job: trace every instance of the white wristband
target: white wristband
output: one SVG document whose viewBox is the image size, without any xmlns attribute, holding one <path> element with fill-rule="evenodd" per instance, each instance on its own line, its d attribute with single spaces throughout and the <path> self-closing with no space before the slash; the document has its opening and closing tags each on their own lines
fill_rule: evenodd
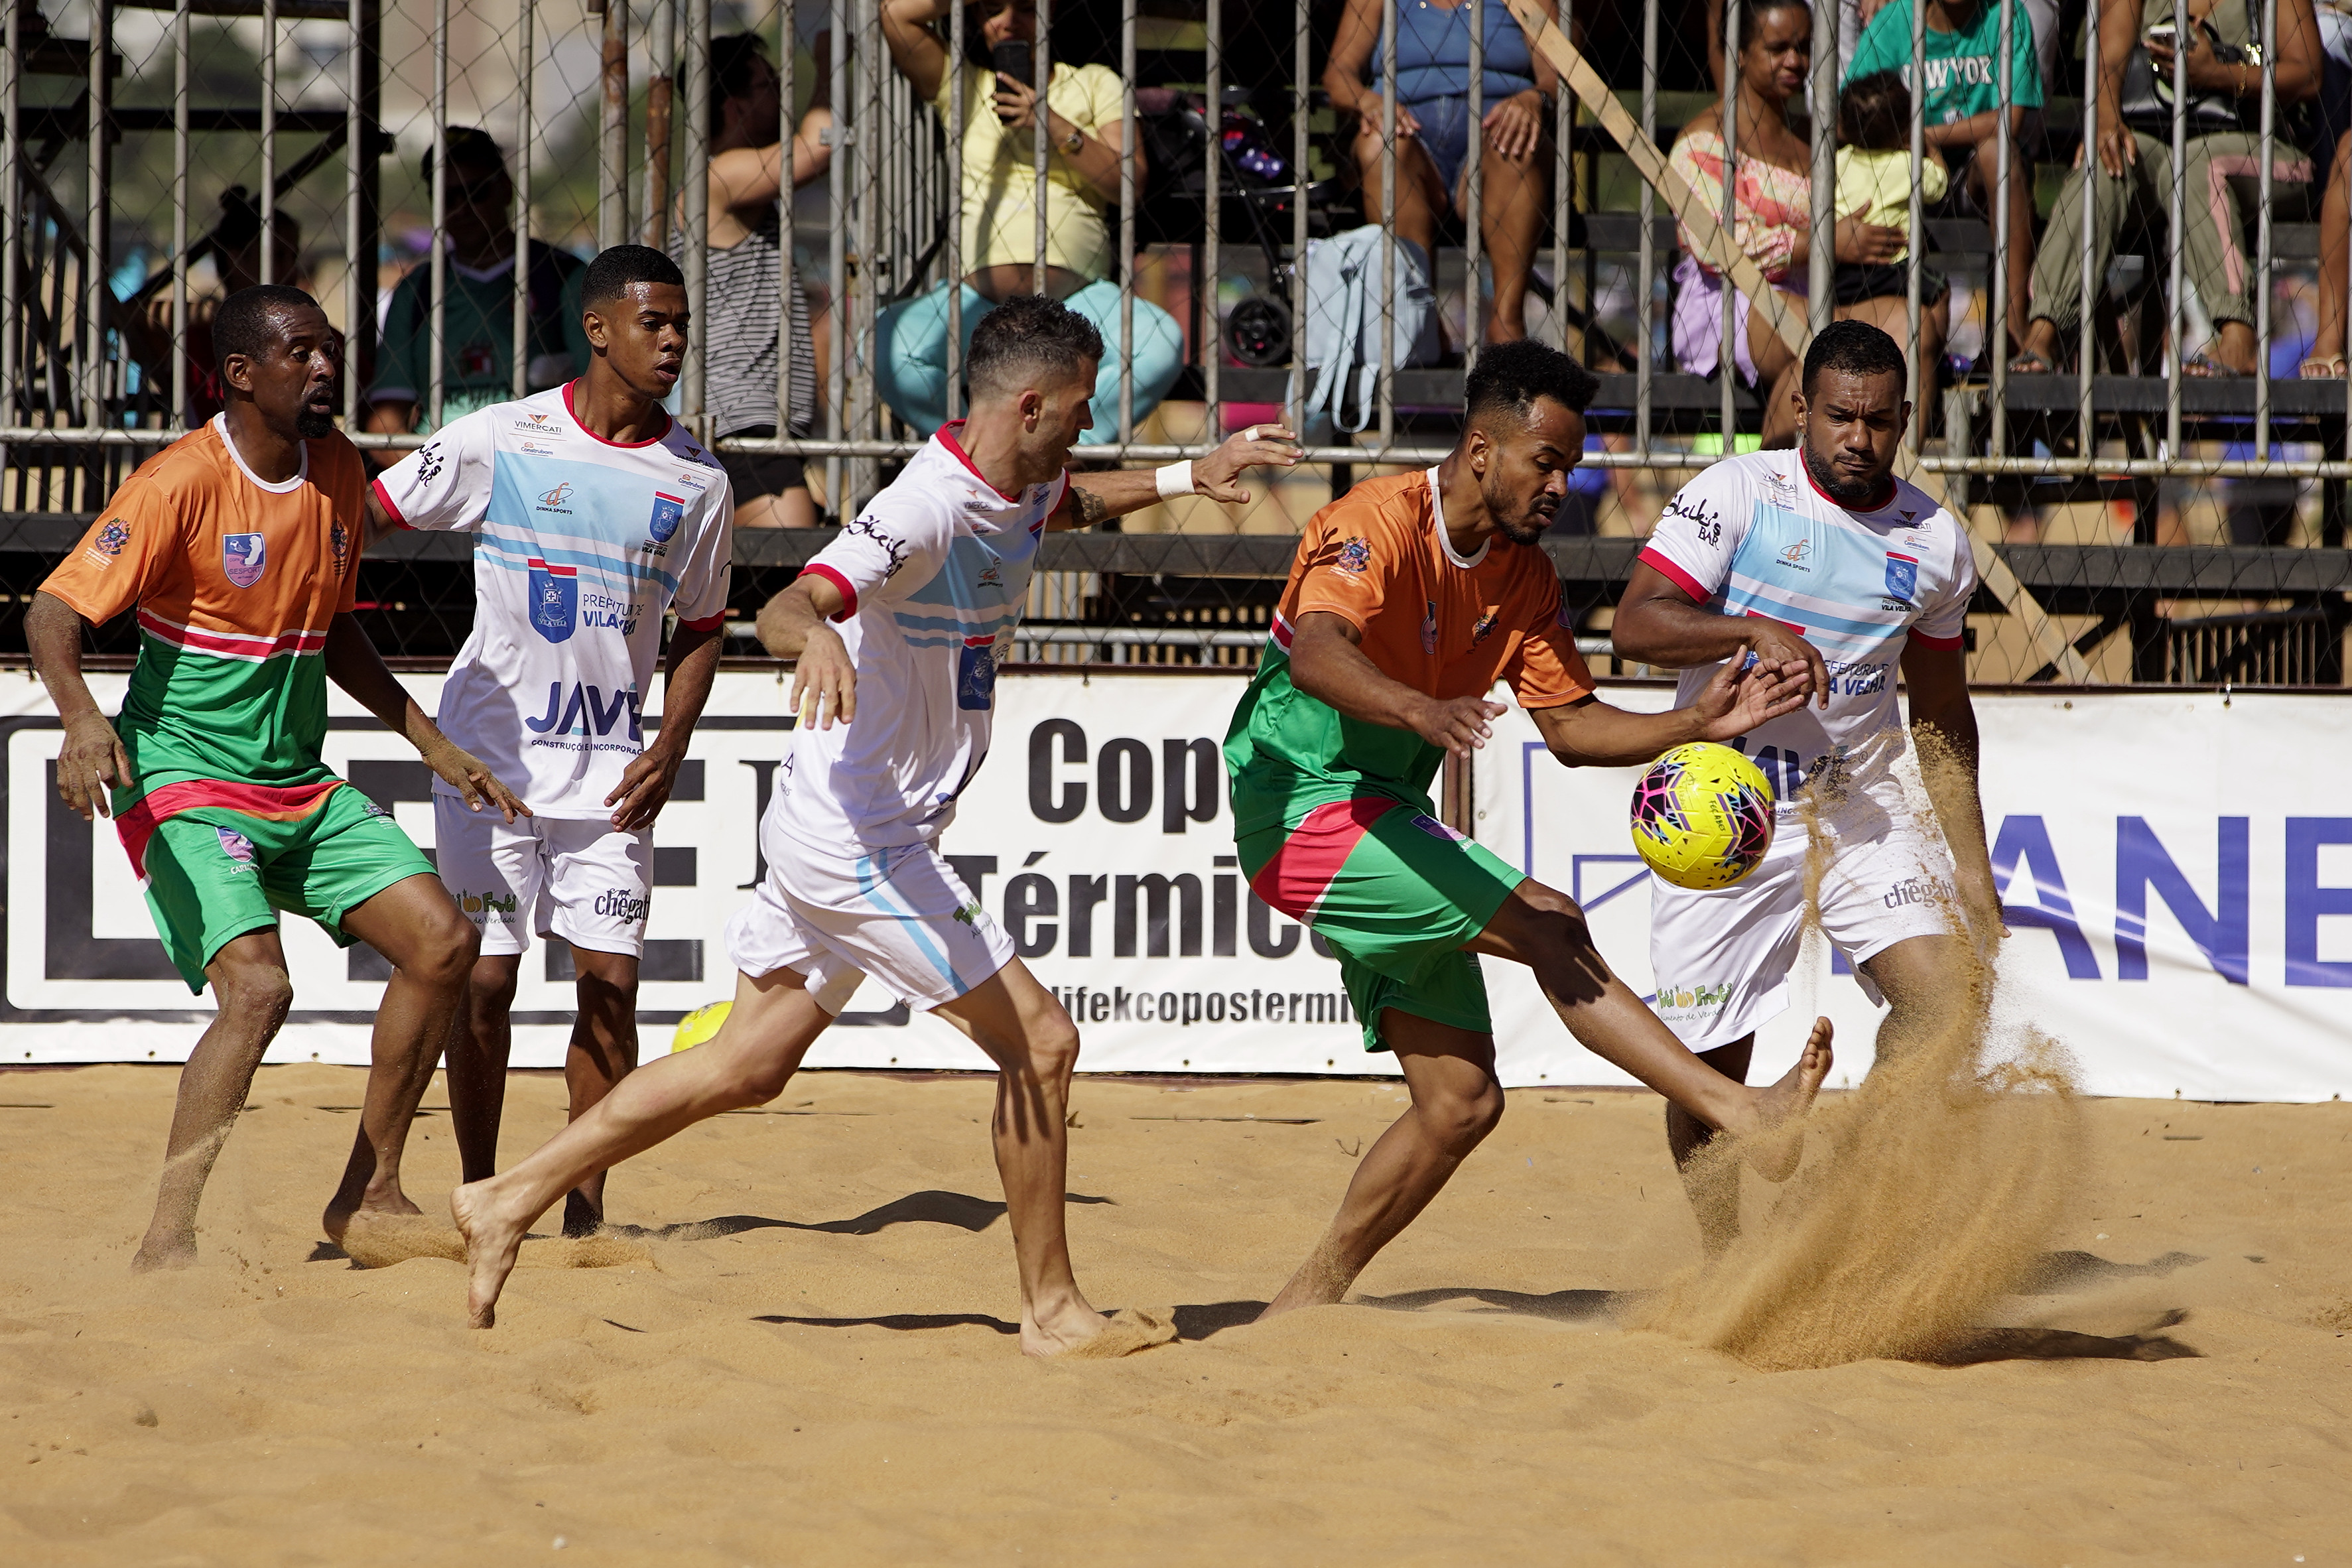
<svg viewBox="0 0 2352 1568">
<path fill-rule="evenodd" d="M 1188 460 L 1161 467 L 1155 471 L 1155 483 L 1158 495 L 1164 500 L 1195 494 L 1192 462 Z"/>
</svg>

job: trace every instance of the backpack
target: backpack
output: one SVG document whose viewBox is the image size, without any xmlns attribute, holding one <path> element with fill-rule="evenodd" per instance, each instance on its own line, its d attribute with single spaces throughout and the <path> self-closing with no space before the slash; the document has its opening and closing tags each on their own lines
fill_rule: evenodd
<svg viewBox="0 0 2352 1568">
<path fill-rule="evenodd" d="M 1327 418 L 1334 429 L 1351 434 L 1363 429 L 1376 419 L 1381 311 L 1379 295 L 1382 275 L 1383 234 L 1377 225 L 1369 225 L 1308 242 L 1307 253 L 1306 370 L 1313 378 L 1302 412 L 1310 425 Z M 1399 237 L 1396 241 L 1392 331 L 1395 364 L 1401 366 L 1433 363 L 1439 352 L 1434 297 L 1426 257 L 1417 243 Z"/>
</svg>

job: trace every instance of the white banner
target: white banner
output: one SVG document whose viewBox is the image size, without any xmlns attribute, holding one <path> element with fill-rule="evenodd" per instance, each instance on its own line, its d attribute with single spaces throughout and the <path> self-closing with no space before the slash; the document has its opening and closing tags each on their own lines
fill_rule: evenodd
<svg viewBox="0 0 2352 1568">
<path fill-rule="evenodd" d="M 2322 696 L 1980 696 L 1987 813 L 2012 927 L 2006 969 L 2030 1015 L 2073 1047 L 2095 1092 L 2218 1099 L 2326 1100 L 2352 1087 L 2352 1033 L 2328 994 L 2352 984 L 2352 816 L 2306 816 L 2260 781 L 2326 774 L 2311 763 L 2344 751 L 2342 700 Z M 1334 963 L 1301 929 L 1252 899 L 1235 864 L 1219 745 L 1244 682 L 1238 676 L 1123 673 L 1008 675 L 999 683 L 996 743 L 944 845 L 977 896 L 1083 1026 L 1088 1070 L 1394 1074 L 1393 1058 L 1364 1052 Z M 0 689 L 0 731 L 5 731 L 5 998 L 0 998 L 0 1061 L 183 1060 L 212 1012 L 170 972 L 110 823 L 81 824 L 48 787 L 59 731 L 38 684 L 13 674 Z M 761 873 L 754 830 L 790 729 L 773 674 L 721 674 L 677 794 L 660 822 L 641 1017 L 649 1053 L 684 1011 L 732 994 L 721 928 Z M 1633 984 L 1648 990 L 1647 887 L 1624 829 L 1633 771 L 1561 769 L 1515 710 L 1475 768 L 1476 835 L 1507 859 L 1584 902 L 1604 954 Z M 290 920 L 283 927 L 297 1002 L 269 1059 L 365 1062 L 383 961 Z M 813 1066 L 982 1068 L 983 1057 L 948 1026 L 899 1007 L 870 984 L 810 1058 Z M 1522 970 L 1489 963 L 1502 1074 L 1512 1085 L 1623 1082 L 1569 1038 Z M 429 847 L 434 824 L 425 772 L 406 745 L 336 693 L 326 757 Z M 1791 1012 L 1761 1032 L 1758 1072 L 1781 1070 L 1814 1004 L 1839 1022 L 1842 1073 L 1863 1071 L 1877 1016 L 1849 978 L 1801 975 Z M 566 952 L 535 945 L 517 1000 L 516 1065 L 559 1065 L 573 1005 Z M 1625 707 L 1662 707 L 1657 687 L 1608 691 Z M 430 710 L 438 679 L 411 677 L 409 687 Z M 119 702 L 122 680 L 93 679 L 101 704 Z"/>
</svg>

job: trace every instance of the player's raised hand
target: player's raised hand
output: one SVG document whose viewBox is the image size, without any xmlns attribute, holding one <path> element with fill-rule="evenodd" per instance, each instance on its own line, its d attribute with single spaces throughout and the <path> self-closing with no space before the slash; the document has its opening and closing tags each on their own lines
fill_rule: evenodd
<svg viewBox="0 0 2352 1568">
<path fill-rule="evenodd" d="M 107 787 L 130 783 L 131 772 L 125 749 L 112 725 L 102 714 L 91 710 L 66 722 L 64 742 L 57 763 L 57 783 L 61 798 L 86 821 L 110 815 Z"/>
<path fill-rule="evenodd" d="M 806 640 L 797 655 L 791 701 L 801 726 L 829 730 L 835 722 L 848 723 L 854 720 L 856 702 L 856 667 L 840 636 L 821 622 L 809 629 Z"/>
<path fill-rule="evenodd" d="M 1463 757 L 1485 744 L 1492 737 L 1491 721 L 1507 711 L 1506 705 L 1479 698 L 1467 696 L 1450 700 L 1427 699 L 1412 727 L 1424 741 Z"/>
<path fill-rule="evenodd" d="M 530 809 L 480 761 L 443 736 L 421 748 L 422 760 L 437 776 L 456 788 L 467 809 L 478 813 L 487 805 L 499 812 L 506 822 L 512 823 L 520 816 L 531 816 Z"/>
<path fill-rule="evenodd" d="M 1732 659 L 1725 663 L 1692 702 L 1692 710 L 1702 724 L 1698 739 L 1716 742 L 1730 740 L 1804 706 L 1811 685 L 1811 669 L 1801 659 L 1775 663 L 1764 660 Z"/>
<path fill-rule="evenodd" d="M 1299 448 L 1295 433 L 1281 425 L 1254 425 L 1228 437 L 1205 458 L 1192 461 L 1193 493 L 1223 502 L 1246 503 L 1252 499 L 1250 491 L 1236 483 L 1240 471 L 1254 465 L 1292 468 L 1299 460 Z"/>
</svg>

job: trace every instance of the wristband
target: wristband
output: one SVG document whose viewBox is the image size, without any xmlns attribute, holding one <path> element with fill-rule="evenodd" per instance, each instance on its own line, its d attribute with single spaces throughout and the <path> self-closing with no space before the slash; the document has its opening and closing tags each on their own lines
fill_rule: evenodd
<svg viewBox="0 0 2352 1568">
<path fill-rule="evenodd" d="M 1195 494 L 1192 462 L 1188 460 L 1159 468 L 1154 473 L 1157 494 L 1163 500 Z"/>
</svg>

